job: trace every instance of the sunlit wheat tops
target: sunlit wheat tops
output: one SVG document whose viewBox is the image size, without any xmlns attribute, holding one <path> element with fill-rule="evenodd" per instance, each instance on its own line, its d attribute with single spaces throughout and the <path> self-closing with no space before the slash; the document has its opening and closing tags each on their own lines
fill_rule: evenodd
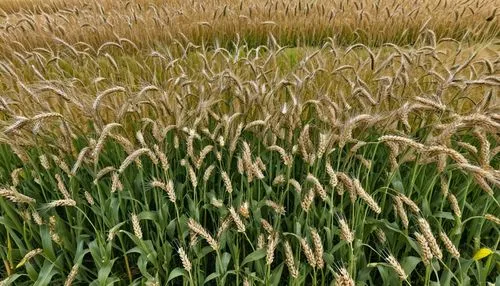
<svg viewBox="0 0 500 286">
<path fill-rule="evenodd" d="M 316 264 L 319 269 L 321 269 L 324 267 L 323 252 L 323 247 L 322 243 L 321 238 L 318 233 L 315 229 L 311 229 L 311 234 L 314 247 L 315 258 L 316 260 Z"/>
<path fill-rule="evenodd" d="M 92 206 L 95 204 L 94 200 L 91 194 L 87 191 L 85 191 L 84 194 L 84 196 L 88 204 Z"/>
<path fill-rule="evenodd" d="M 244 224 L 240 217 L 233 207 L 230 207 L 229 210 L 231 216 L 237 227 L 238 232 L 245 232 L 245 228 L 246 229 Z"/>
<path fill-rule="evenodd" d="M 176 200 L 176 197 L 174 189 L 173 181 L 171 180 L 170 180 L 166 183 L 164 183 L 158 180 L 154 180 L 150 183 L 152 187 L 156 187 L 161 189 L 165 191 L 170 201 L 175 204 Z"/>
<path fill-rule="evenodd" d="M 306 180 L 310 182 L 314 185 L 314 189 L 315 189 L 319 196 L 322 200 L 326 200 L 327 198 L 327 194 L 325 190 L 319 181 L 313 174 L 309 173 L 307 176 Z"/>
<path fill-rule="evenodd" d="M 271 208 L 278 214 L 280 215 L 284 215 L 286 212 L 284 206 L 280 205 L 273 201 L 269 200 L 265 200 L 265 202 L 264 203 Z"/>
<path fill-rule="evenodd" d="M 348 224 L 347 223 L 344 218 L 340 217 L 338 220 L 340 229 L 340 238 L 348 243 L 352 243 L 354 239 L 354 235 L 350 229 Z"/>
<path fill-rule="evenodd" d="M 497 224 L 500 225 L 500 218 L 497 217 L 491 214 L 487 214 L 483 216 L 488 220 Z"/>
<path fill-rule="evenodd" d="M 271 265 L 274 260 L 275 250 L 278 244 L 279 238 L 279 233 L 275 232 L 276 233 L 273 233 L 268 236 L 268 240 L 266 254 L 266 263 L 267 265 Z"/>
<path fill-rule="evenodd" d="M 193 219 L 191 219 L 193 218 L 189 219 L 188 226 L 190 230 L 204 238 L 212 248 L 213 249 L 217 251 L 219 247 L 217 243 L 209 233 L 198 223 Z"/>
<path fill-rule="evenodd" d="M 142 155 L 146 154 L 156 165 L 158 162 L 157 158 L 151 150 L 147 148 L 142 148 L 135 151 L 131 154 L 123 161 L 118 170 L 118 173 L 123 173 L 126 168 L 135 160 Z"/>
<path fill-rule="evenodd" d="M 306 240 L 302 238 L 300 238 L 300 243 L 305 256 L 309 265 L 314 268 L 316 267 L 316 259 L 313 251 Z"/>
<path fill-rule="evenodd" d="M 245 218 L 249 219 L 248 218 L 250 217 L 249 204 L 248 202 L 243 202 L 240 206 L 238 210 L 238 213 Z"/>
<path fill-rule="evenodd" d="M 133 230 L 134 234 L 137 238 L 142 239 L 143 235 L 141 227 L 140 222 L 137 215 L 134 213 L 132 213 L 131 216 L 131 220 L 133 228 Z"/>
<path fill-rule="evenodd" d="M 448 252 L 454 257 L 458 259 L 459 257 L 460 259 L 460 254 L 456 247 L 455 246 L 446 234 L 447 233 L 445 233 L 441 231 L 439 234 L 440 237 Z"/>
<path fill-rule="evenodd" d="M 274 232 L 274 228 L 273 227 L 267 220 L 263 219 L 260 220 L 262 221 L 260 221 L 263 228 L 265 230 L 270 234 Z"/>
<path fill-rule="evenodd" d="M 313 202 L 315 195 L 315 189 L 314 187 L 310 187 L 306 195 L 304 197 L 301 203 L 301 204 L 303 211 L 308 212 Z"/>
<path fill-rule="evenodd" d="M 487 285 L 495 283 L 500 205 L 496 196 L 500 182 L 499 45 L 500 18 L 496 0 L 440 1 L 390 0 L 316 1 L 163 1 L 159 0 L 97 1 L 71 0 L 1 0 L 0 5 L 0 242 L 0 285 L 102 285 L 112 283 L 119 285 L 277 285 L 384 285 L 394 283 L 405 285 Z"/>
<path fill-rule="evenodd" d="M 407 229 L 409 225 L 409 220 L 406 212 L 403 205 L 401 198 L 396 196 L 396 197 L 393 198 L 394 202 L 394 207 L 398 216 L 401 220 L 402 223 L 405 229 L 406 228 Z"/>
<path fill-rule="evenodd" d="M 186 253 L 182 247 L 178 249 L 178 251 L 179 255 L 182 262 L 183 267 L 187 272 L 191 272 L 192 265 Z"/>
<path fill-rule="evenodd" d="M 48 208 L 52 208 L 60 206 L 76 206 L 76 201 L 75 201 L 72 199 L 62 199 L 60 200 L 56 200 L 49 203 L 47 205 Z"/>
<path fill-rule="evenodd" d="M 232 193 L 233 192 L 233 188 L 231 182 L 231 181 L 228 175 L 225 171 L 222 171 L 221 174 L 226 190 L 228 193 Z"/>
<path fill-rule="evenodd" d="M 0 197 L 3 197 L 13 202 L 18 203 L 26 203 L 28 204 L 37 202 L 36 201 L 36 200 L 32 198 L 22 194 L 16 191 L 14 187 L 12 187 L 9 189 L 0 188 Z"/>
<path fill-rule="evenodd" d="M 335 273 L 335 285 L 342 286 L 354 286 L 355 284 L 354 280 L 350 277 L 349 273 L 346 268 L 342 267 L 336 272 Z"/>
<path fill-rule="evenodd" d="M 381 209 L 380 207 L 374 199 L 365 191 L 361 185 L 361 184 L 358 179 L 354 179 L 354 185 L 357 191 L 358 196 L 365 201 L 370 208 L 376 213 L 379 214 L 381 213 Z"/>
<path fill-rule="evenodd" d="M 284 242 L 285 256 L 285 262 L 288 268 L 290 274 L 293 278 L 297 278 L 299 276 L 299 272 L 295 263 L 293 250 L 292 249 L 289 242 L 287 241 Z"/>
<path fill-rule="evenodd" d="M 395 257 L 391 254 L 386 257 L 386 260 L 389 264 L 394 270 L 397 274 L 401 280 L 406 280 L 408 276 L 400 264 Z"/>
<path fill-rule="evenodd" d="M 448 196 L 448 200 L 450 204 L 454 214 L 456 215 L 454 216 L 461 217 L 462 215 L 462 213 L 460 208 L 458 204 L 457 198 L 453 194 L 449 193 Z"/>
<path fill-rule="evenodd" d="M 420 212 L 420 208 L 418 207 L 416 203 L 409 198 L 403 194 L 398 194 L 399 198 L 408 206 L 413 213 L 417 214 Z"/>
<path fill-rule="evenodd" d="M 65 185 L 63 181 L 61 176 L 58 174 L 56 174 L 55 177 L 57 181 L 57 185 L 58 189 L 64 197 L 66 199 L 72 198 L 71 197 L 71 196 L 67 190 Z"/>
<path fill-rule="evenodd" d="M 233 219 L 231 215 L 230 215 L 221 221 L 223 222 L 221 222 L 217 232 L 216 238 L 219 239 L 226 230 L 229 229 L 229 228 L 233 222 Z"/>
<path fill-rule="evenodd" d="M 425 265 L 429 265 L 430 262 L 433 257 L 433 255 L 430 249 L 427 241 L 423 235 L 417 232 L 415 232 L 415 237 L 420 247 L 421 251 L 421 255 L 422 261 Z"/>
<path fill-rule="evenodd" d="M 77 264 L 75 264 L 71 269 L 71 270 L 67 277 L 65 281 L 64 286 L 71 286 L 73 282 L 78 274 L 79 265 Z"/>
<path fill-rule="evenodd" d="M 435 256 L 439 259 L 442 259 L 442 252 L 433 234 L 432 233 L 429 223 L 423 218 L 419 218 L 418 221 L 419 226 L 422 233 L 427 241 L 430 248 L 434 256 Z"/>
</svg>

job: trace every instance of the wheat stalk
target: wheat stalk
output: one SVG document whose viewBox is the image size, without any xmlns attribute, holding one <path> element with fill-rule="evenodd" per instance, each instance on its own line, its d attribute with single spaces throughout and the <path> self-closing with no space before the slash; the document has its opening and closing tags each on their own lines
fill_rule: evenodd
<svg viewBox="0 0 500 286">
<path fill-rule="evenodd" d="M 442 257 L 442 252 L 435 238 L 427 221 L 423 218 L 419 218 L 418 221 L 419 226 L 420 230 L 426 239 L 431 250 L 433 255 L 437 257 L 437 258 L 441 260 L 443 256 Z"/>
<path fill-rule="evenodd" d="M 314 255 L 313 251 L 310 247 L 308 243 L 305 239 L 301 238 L 300 237 L 300 241 L 302 249 L 306 257 L 308 264 L 313 268 L 317 267 L 316 266 L 316 259 Z"/>
<path fill-rule="evenodd" d="M 180 256 L 183 267 L 187 272 L 191 272 L 192 266 L 191 262 L 190 262 L 188 257 L 186 253 L 182 247 L 181 246 L 178 250 L 179 256 Z"/>
<path fill-rule="evenodd" d="M 426 239 L 423 235 L 417 232 L 415 232 L 415 237 L 420 247 L 421 251 L 421 255 L 422 261 L 426 266 L 429 265 L 433 257 L 433 255 Z"/>
<path fill-rule="evenodd" d="M 218 243 L 214 240 L 212 236 L 197 222 L 194 219 L 190 218 L 188 222 L 188 226 L 190 230 L 204 238 L 209 244 L 212 249 L 216 251 L 219 249 Z"/>
</svg>

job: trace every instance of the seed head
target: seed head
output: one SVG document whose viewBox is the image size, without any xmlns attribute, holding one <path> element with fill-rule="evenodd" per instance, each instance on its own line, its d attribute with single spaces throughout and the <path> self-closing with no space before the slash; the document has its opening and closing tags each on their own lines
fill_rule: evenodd
<svg viewBox="0 0 500 286">
<path fill-rule="evenodd" d="M 260 233 L 262 234 L 259 234 L 257 244 L 257 249 L 262 249 L 264 248 L 266 243 L 265 242 L 265 238 L 264 234 Z"/>
<path fill-rule="evenodd" d="M 341 239 L 349 243 L 350 244 L 352 243 L 354 239 L 354 235 L 351 231 L 347 223 L 344 218 L 339 218 L 340 234 Z"/>
<path fill-rule="evenodd" d="M 211 202 L 211 203 L 214 207 L 219 208 L 223 206 L 223 201 L 214 197 L 212 197 Z"/>
<path fill-rule="evenodd" d="M 11 173 L 12 185 L 15 187 L 17 187 L 19 183 L 19 175 L 23 170 L 22 168 L 18 168 L 14 170 Z"/>
<path fill-rule="evenodd" d="M 39 158 L 41 164 L 44 169 L 46 170 L 50 169 L 50 165 L 48 159 L 46 155 L 40 155 Z"/>
<path fill-rule="evenodd" d="M 180 256 L 183 267 L 187 272 L 190 272 L 192 267 L 191 262 L 190 262 L 188 257 L 186 253 L 182 247 L 181 246 L 178 250 L 178 252 Z"/>
<path fill-rule="evenodd" d="M 293 186 L 295 190 L 296 190 L 298 194 L 300 194 L 302 190 L 302 188 L 299 182 L 294 179 L 289 179 L 288 183 Z"/>
<path fill-rule="evenodd" d="M 0 188 L 0 197 L 4 197 L 9 200 L 15 203 L 25 203 L 29 204 L 37 202 L 36 201 L 36 200 L 32 198 L 18 192 L 14 187 L 10 187 L 10 189 L 8 189 Z"/>
<path fill-rule="evenodd" d="M 198 182 L 196 174 L 191 165 L 187 162 L 185 162 L 185 164 L 187 168 L 188 174 L 192 185 L 194 189 L 196 189 Z"/>
<path fill-rule="evenodd" d="M 406 211 L 405 210 L 402 202 L 400 198 L 401 197 L 396 196 L 395 198 L 394 196 L 394 207 L 405 229 L 408 229 L 409 223 L 409 222 Z"/>
<path fill-rule="evenodd" d="M 353 182 L 357 192 L 358 196 L 367 203 L 367 204 L 376 214 L 380 214 L 381 213 L 381 209 L 380 207 L 374 199 L 365 191 L 360 182 L 358 179 L 354 179 Z"/>
<path fill-rule="evenodd" d="M 166 172 L 169 168 L 169 166 L 170 166 L 167 158 L 165 154 L 160 150 L 159 146 L 155 144 L 153 147 L 154 152 L 155 154 L 158 158 L 161 164 L 162 169 Z"/>
<path fill-rule="evenodd" d="M 335 279 L 335 285 L 340 286 L 355 286 L 355 284 L 353 280 L 350 276 L 349 273 L 345 267 L 343 267 L 339 269 L 339 271 L 334 273 Z"/>
<path fill-rule="evenodd" d="M 173 181 L 171 180 L 169 180 L 166 184 L 158 180 L 154 180 L 150 183 L 151 187 L 157 187 L 163 190 L 167 193 L 167 197 L 168 196 L 170 201 L 175 204 L 176 200 L 176 197 L 174 189 Z"/>
<path fill-rule="evenodd" d="M 271 151 L 275 151 L 279 153 L 283 164 L 286 166 L 290 166 L 292 163 L 292 161 L 290 157 L 285 150 L 281 147 L 276 145 L 273 145 L 267 148 Z"/>
<path fill-rule="evenodd" d="M 217 240 L 218 238 L 219 240 L 222 235 L 229 227 L 233 221 L 233 219 L 231 215 L 229 215 L 223 220 L 222 221 L 217 233 Z"/>
<path fill-rule="evenodd" d="M 63 199 L 61 200 L 56 200 L 49 203 L 47 205 L 48 208 L 52 208 L 60 206 L 76 206 L 76 201 L 75 201 L 72 199 Z"/>
<path fill-rule="evenodd" d="M 357 192 L 353 182 L 351 178 L 346 174 L 342 172 L 337 172 L 337 177 L 342 183 L 346 188 L 348 192 L 350 197 L 351 203 L 354 203 L 357 197 Z"/>
<path fill-rule="evenodd" d="M 381 244 L 385 244 L 387 240 L 385 232 L 382 229 L 378 228 L 375 231 L 375 235 L 376 235 L 378 239 Z"/>
<path fill-rule="evenodd" d="M 301 203 L 301 205 L 304 211 L 307 212 L 309 211 L 310 207 L 313 202 L 315 195 L 315 188 L 313 187 L 311 187 L 308 192 L 306 196 L 304 198 Z"/>
<path fill-rule="evenodd" d="M 284 183 L 285 183 L 285 178 L 283 174 L 276 176 L 273 181 L 272 184 L 274 186 L 280 185 Z"/>
<path fill-rule="evenodd" d="M 326 171 L 328 175 L 330 178 L 329 183 L 332 188 L 334 188 L 337 186 L 338 182 L 337 176 L 336 175 L 329 161 L 327 161 L 325 165 Z"/>
<path fill-rule="evenodd" d="M 243 175 L 245 171 L 243 160 L 239 157 L 237 157 L 237 170 L 240 175 Z"/>
<path fill-rule="evenodd" d="M 500 218 L 497 217 L 491 214 L 487 214 L 483 216 L 486 218 L 484 219 L 486 219 L 499 225 L 500 225 Z"/>
<path fill-rule="evenodd" d="M 441 260 L 442 258 L 442 252 L 436 240 L 431 231 L 431 229 L 429 223 L 423 218 L 419 218 L 418 221 L 419 227 L 422 233 L 426 239 L 432 252 L 434 256 Z"/>
<path fill-rule="evenodd" d="M 219 247 L 217 243 L 209 233 L 197 222 L 194 219 L 190 218 L 188 222 L 188 226 L 190 229 L 192 231 L 204 238 L 212 248 L 216 251 L 220 248 Z"/>
<path fill-rule="evenodd" d="M 444 174 L 443 173 L 440 177 L 440 184 L 441 192 L 445 197 L 448 196 L 449 187 L 448 182 L 448 180 Z"/>
<path fill-rule="evenodd" d="M 293 251 L 288 241 L 285 241 L 284 245 L 285 251 L 285 262 L 288 268 L 290 274 L 293 278 L 297 278 L 299 274 L 299 272 L 295 264 Z"/>
<path fill-rule="evenodd" d="M 84 195 L 89 205 L 93 206 L 94 205 L 94 201 L 92 196 L 87 190 L 86 192 L 85 190 Z"/>
<path fill-rule="evenodd" d="M 273 233 L 268 236 L 268 241 L 266 255 L 266 263 L 267 265 L 271 265 L 274 260 L 274 252 L 276 247 L 278 243 L 279 238 L 279 234 L 276 232 Z"/>
<path fill-rule="evenodd" d="M 263 219 L 261 219 L 261 224 L 264 229 L 270 234 L 274 232 L 274 230 L 272 226 L 267 220 Z"/>
<path fill-rule="evenodd" d="M 58 174 L 56 174 L 55 177 L 57 182 L 57 186 L 59 190 L 63 195 L 65 199 L 67 199 L 71 198 L 71 197 L 65 186 L 65 185 L 60 175 Z"/>
<path fill-rule="evenodd" d="M 191 231 L 190 232 L 190 240 L 189 245 L 190 247 L 194 247 L 197 244 L 198 240 L 198 236 L 195 232 Z"/>
<path fill-rule="evenodd" d="M 310 266 L 314 268 L 316 267 L 316 259 L 312 250 L 309 245 L 305 239 L 301 238 L 300 241 L 303 251 Z"/>
<path fill-rule="evenodd" d="M 248 219 L 250 215 L 249 210 L 249 206 L 248 202 L 244 202 L 240 207 L 238 211 L 239 213 L 239 214 Z"/>
<path fill-rule="evenodd" d="M 390 255 L 389 254 L 386 258 L 387 261 L 398 275 L 401 280 L 405 280 L 407 279 L 407 275 L 404 270 L 394 256 Z"/>
<path fill-rule="evenodd" d="M 273 209 L 276 213 L 280 215 L 284 215 L 286 211 L 285 210 L 284 206 L 280 205 L 273 201 L 269 200 L 265 200 L 265 204 Z"/>
<path fill-rule="evenodd" d="M 33 219 L 37 225 L 41 226 L 42 224 L 43 226 L 43 221 L 41 217 L 37 211 L 32 211 L 32 215 Z"/>
<path fill-rule="evenodd" d="M 462 213 L 457 200 L 455 196 L 451 193 L 449 193 L 448 196 L 448 200 L 455 215 L 455 216 L 460 217 L 461 217 Z"/>
<path fill-rule="evenodd" d="M 112 176 L 112 182 L 111 191 L 112 193 L 116 192 L 116 190 L 122 191 L 123 190 L 123 186 L 119 178 L 119 174 L 116 172 L 114 172 Z"/>
<path fill-rule="evenodd" d="M 403 194 L 399 194 L 398 196 L 410 209 L 414 214 L 418 214 L 420 211 L 420 210 L 416 203 L 409 198 Z"/>
<path fill-rule="evenodd" d="M 243 222 L 238 214 L 232 206 L 229 209 L 230 214 L 237 227 L 238 232 L 245 232 L 245 226 Z"/>
<path fill-rule="evenodd" d="M 140 222 L 137 215 L 134 213 L 132 213 L 131 216 L 132 224 L 134 233 L 137 238 L 142 239 L 143 237 L 142 228 L 141 230 Z"/>
<path fill-rule="evenodd" d="M 66 279 L 64 286 L 71 286 L 78 273 L 79 265 L 77 264 L 75 264 L 72 268 Z"/>
<path fill-rule="evenodd" d="M 455 246 L 446 234 L 445 232 L 441 231 L 440 233 L 440 237 L 448 252 L 454 257 L 458 259 L 459 257 L 460 259 L 460 254 L 456 247 Z"/>
<path fill-rule="evenodd" d="M 321 238 L 316 230 L 317 229 L 311 228 L 311 234 L 313 242 L 316 262 L 318 268 L 321 269 L 324 267 L 323 252 L 323 246 L 321 240 Z"/>
<path fill-rule="evenodd" d="M 426 266 L 429 265 L 430 262 L 433 257 L 433 255 L 427 241 L 423 235 L 417 232 L 415 232 L 415 237 L 421 249 L 421 255 L 422 261 Z"/>
<path fill-rule="evenodd" d="M 225 171 L 222 171 L 221 174 L 223 182 L 224 182 L 225 188 L 228 193 L 232 193 L 233 191 L 232 184 L 230 179 L 228 175 Z"/>
<path fill-rule="evenodd" d="M 37 248 L 32 250 L 27 253 L 26 254 L 18 265 L 17 267 L 20 267 L 22 262 L 27 262 L 37 255 L 43 252 L 43 249 L 39 248 Z"/>
<path fill-rule="evenodd" d="M 203 181 L 206 183 L 209 179 L 211 175 L 211 174 L 215 168 L 215 165 L 213 164 L 211 165 L 206 169 L 203 177 Z"/>
</svg>

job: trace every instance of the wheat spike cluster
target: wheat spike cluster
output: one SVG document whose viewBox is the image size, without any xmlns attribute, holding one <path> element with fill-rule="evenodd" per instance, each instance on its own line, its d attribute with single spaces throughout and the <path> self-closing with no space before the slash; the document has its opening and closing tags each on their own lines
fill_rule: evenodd
<svg viewBox="0 0 500 286">
<path fill-rule="evenodd" d="M 312 1 L 298 0 L 213 1 L 107 0 L 4 0 L 0 2 L 0 242 L 0 285 L 449 285 L 493 285 L 499 281 L 500 173 L 500 9 L 497 0 Z"/>
</svg>

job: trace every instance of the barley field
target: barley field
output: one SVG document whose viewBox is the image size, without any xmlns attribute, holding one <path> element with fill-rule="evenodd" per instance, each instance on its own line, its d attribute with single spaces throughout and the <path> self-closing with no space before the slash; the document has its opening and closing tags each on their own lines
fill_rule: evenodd
<svg viewBox="0 0 500 286">
<path fill-rule="evenodd" d="M 283 0 L 207 1 L 115 0 L 0 0 L 0 268 L 0 285 L 427 285 L 500 285 L 500 99 L 500 2 L 492 0 Z"/>
</svg>

